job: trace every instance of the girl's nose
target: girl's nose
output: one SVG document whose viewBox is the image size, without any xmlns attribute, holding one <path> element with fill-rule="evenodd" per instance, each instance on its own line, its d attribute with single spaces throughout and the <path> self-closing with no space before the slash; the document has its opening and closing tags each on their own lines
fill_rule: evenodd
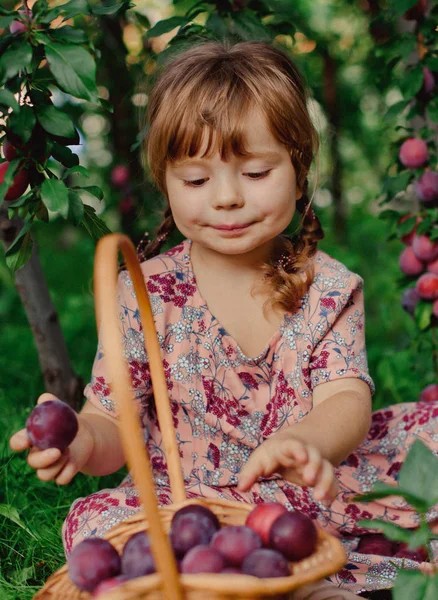
<svg viewBox="0 0 438 600">
<path fill-rule="evenodd" d="M 244 205 L 244 198 L 238 186 L 231 181 L 227 181 L 222 181 L 220 185 L 218 185 L 214 191 L 214 197 L 213 201 L 215 209 L 222 209 L 239 208 Z"/>
</svg>

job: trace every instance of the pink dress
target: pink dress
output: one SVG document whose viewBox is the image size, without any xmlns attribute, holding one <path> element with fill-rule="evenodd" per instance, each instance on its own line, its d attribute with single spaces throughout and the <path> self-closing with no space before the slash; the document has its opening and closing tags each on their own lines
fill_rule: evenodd
<svg viewBox="0 0 438 600">
<path fill-rule="evenodd" d="M 355 523 L 362 517 L 379 517 L 410 528 L 417 525 L 416 515 L 404 501 L 394 497 L 365 504 L 351 501 L 356 493 L 368 491 L 378 479 L 394 485 L 408 448 L 417 436 L 436 451 L 438 438 L 438 403 L 403 403 L 374 412 L 368 438 L 337 469 L 341 490 L 329 509 L 313 498 L 312 489 L 291 484 L 275 474 L 257 483 L 246 493 L 235 491 L 237 476 L 253 449 L 281 428 L 298 422 L 312 409 L 312 389 L 321 383 L 347 377 L 360 377 L 374 390 L 374 384 L 368 373 L 364 326 L 363 279 L 321 250 L 315 254 L 315 278 L 296 313 L 286 312 L 282 323 L 259 357 L 247 357 L 210 311 L 197 286 L 190 260 L 191 241 L 186 239 L 176 247 L 142 263 L 162 353 L 188 497 L 217 497 L 251 503 L 278 501 L 291 510 L 298 509 L 317 520 L 321 527 L 341 538 L 348 552 L 349 563 L 331 581 L 354 592 L 392 587 L 397 571 L 391 562 L 401 564 L 401 559 L 357 553 L 358 534 L 364 532 Z M 120 322 L 135 395 L 141 407 L 142 427 L 153 465 L 158 501 L 162 505 L 172 502 L 166 471 L 166 465 L 154 407 L 149 368 L 134 290 L 128 271 L 119 274 Z M 85 537 L 103 535 L 114 525 L 136 513 L 140 508 L 137 494 L 128 475 L 118 488 L 103 490 L 74 502 L 63 526 L 63 536 L 66 553 Z M 103 353 L 99 342 L 90 382 L 83 393 L 100 410 L 116 413 Z M 416 569 L 418 563 L 407 560 L 404 564 Z M 438 517 L 437 510 L 430 517 Z"/>
</svg>

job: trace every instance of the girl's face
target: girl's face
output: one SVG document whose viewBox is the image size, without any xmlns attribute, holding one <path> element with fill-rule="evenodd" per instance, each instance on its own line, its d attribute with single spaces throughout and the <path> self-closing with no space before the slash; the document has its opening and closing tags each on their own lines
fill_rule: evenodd
<svg viewBox="0 0 438 600">
<path fill-rule="evenodd" d="M 197 156 L 169 164 L 166 169 L 166 182 L 169 201 L 175 223 L 180 232 L 195 243 L 208 248 L 214 252 L 227 255 L 245 254 L 263 246 L 269 249 L 274 238 L 285 230 L 294 216 L 297 201 L 301 196 L 301 191 L 297 190 L 295 172 L 290 156 L 286 148 L 273 137 L 263 114 L 254 110 L 248 114 L 245 121 L 246 149 L 254 156 L 248 157 L 231 156 L 228 162 L 222 161 L 218 152 L 211 158 L 200 158 L 206 147 L 205 135 L 201 151 Z"/>
</svg>

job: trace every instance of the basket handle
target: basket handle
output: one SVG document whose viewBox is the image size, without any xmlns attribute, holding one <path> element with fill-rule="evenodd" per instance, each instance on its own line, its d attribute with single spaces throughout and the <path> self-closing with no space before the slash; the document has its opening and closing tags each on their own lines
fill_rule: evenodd
<svg viewBox="0 0 438 600">
<path fill-rule="evenodd" d="M 117 291 L 117 266 L 118 250 L 122 252 L 136 292 L 148 355 L 157 411 L 168 468 L 173 500 L 178 502 L 186 499 L 184 484 L 159 344 L 144 279 L 133 243 L 125 234 L 113 233 L 100 238 L 96 248 L 94 270 L 94 284 L 97 326 L 99 331 L 102 323 L 102 341 L 104 349 L 105 359 L 112 376 L 112 385 L 120 414 L 120 436 L 126 459 L 147 515 L 151 540 L 151 549 L 157 570 L 161 575 L 165 593 L 170 600 L 182 600 L 183 596 L 177 568 L 171 547 L 162 526 L 154 490 L 154 483 L 149 455 L 142 436 L 136 406 L 130 389 L 132 385 L 127 363 L 123 358 L 123 345 L 117 311 L 116 295 Z"/>
</svg>

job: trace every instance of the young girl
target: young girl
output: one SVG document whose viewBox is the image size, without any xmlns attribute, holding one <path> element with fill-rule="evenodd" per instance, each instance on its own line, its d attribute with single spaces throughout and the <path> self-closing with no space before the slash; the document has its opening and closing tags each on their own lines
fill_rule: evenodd
<svg viewBox="0 0 438 600">
<path fill-rule="evenodd" d="M 341 537 L 350 554 L 348 566 L 328 581 L 301 589 L 294 598 L 353 598 L 356 593 L 391 587 L 397 571 L 386 556 L 355 553 L 362 529 L 355 524 L 362 517 L 379 517 L 409 528 L 417 525 L 414 513 L 397 497 L 367 504 L 353 503 L 353 495 L 369 490 L 377 479 L 394 484 L 407 451 L 416 437 L 436 446 L 436 424 L 432 420 L 432 405 L 405 403 L 370 414 L 374 385 L 367 368 L 364 326 L 363 279 L 316 247 L 324 233 L 307 197 L 308 173 L 318 148 L 318 137 L 307 109 L 308 94 L 290 57 L 276 46 L 261 42 L 229 43 L 203 42 L 173 57 L 159 77 L 149 97 L 147 151 L 150 170 L 168 205 L 155 241 L 140 244 L 139 252 L 160 342 L 188 497 L 218 497 L 250 503 L 277 501 L 308 514 L 332 534 Z M 125 463 L 118 436 L 118 415 L 100 343 L 89 384 L 85 388 L 86 403 L 79 415 L 80 431 L 67 452 L 31 449 L 28 460 L 41 479 L 66 485 L 78 471 L 93 475 L 112 474 Z M 160 505 L 172 503 L 136 297 L 128 271 L 120 270 L 118 285 L 121 328 L 145 438 L 151 457 Z M 137 493 L 129 477 L 118 486 L 75 501 L 62 529 L 66 552 L 86 537 L 104 535 L 108 530 L 140 509 Z M 175 227 L 186 237 L 179 245 L 161 254 L 159 249 Z M 11 438 L 12 449 L 19 451 L 31 446 L 24 429 Z M 300 232 L 291 238 L 283 234 L 297 210 L 301 216 Z M 43 393 L 40 402 L 54 397 Z"/>
</svg>

